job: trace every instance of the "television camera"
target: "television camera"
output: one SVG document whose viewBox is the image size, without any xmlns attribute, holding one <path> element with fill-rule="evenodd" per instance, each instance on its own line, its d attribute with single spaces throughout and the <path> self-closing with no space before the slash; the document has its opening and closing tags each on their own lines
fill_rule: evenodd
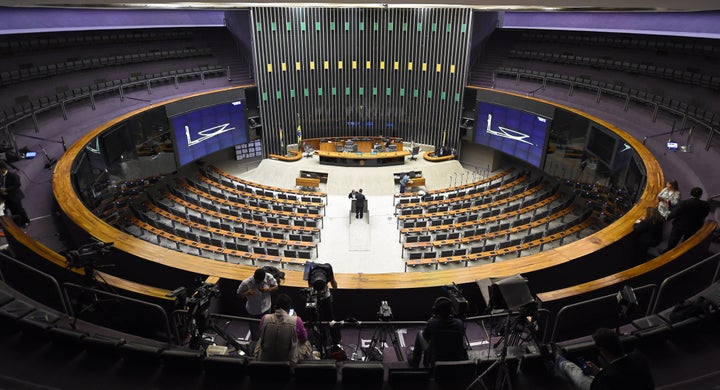
<svg viewBox="0 0 720 390">
<path fill-rule="evenodd" d="M 309 310 L 314 310 L 315 312 L 318 308 L 318 293 L 315 289 L 311 288 L 304 288 L 299 291 L 305 297 L 305 308 Z"/>
<path fill-rule="evenodd" d="M 455 317 L 463 319 L 466 318 L 468 314 L 469 310 L 469 303 L 463 294 L 462 290 L 453 282 L 451 285 L 446 285 L 441 287 L 445 293 L 447 297 L 452 303 Z"/>
<path fill-rule="evenodd" d="M 99 241 L 89 243 L 81 246 L 77 249 L 67 251 L 64 253 L 67 263 L 67 267 L 71 269 L 77 269 L 81 268 L 94 267 L 97 258 L 108 255 L 112 252 L 111 249 L 115 243 L 111 242 L 107 243 Z"/>
<path fill-rule="evenodd" d="M 390 322 L 393 318 L 392 310 L 390 306 L 387 301 L 381 301 L 381 304 L 377 313 L 379 321 Z"/>
<path fill-rule="evenodd" d="M 210 283 L 204 282 L 189 296 L 185 287 L 181 287 L 169 293 L 167 297 L 176 298 L 176 303 L 182 314 L 177 324 L 178 336 L 179 342 L 186 337 L 190 337 L 189 344 L 190 348 L 197 349 L 202 346 L 203 335 L 208 328 L 215 328 L 210 322 L 210 306 L 212 298 L 220 296 L 220 291 L 218 285 Z"/>
</svg>

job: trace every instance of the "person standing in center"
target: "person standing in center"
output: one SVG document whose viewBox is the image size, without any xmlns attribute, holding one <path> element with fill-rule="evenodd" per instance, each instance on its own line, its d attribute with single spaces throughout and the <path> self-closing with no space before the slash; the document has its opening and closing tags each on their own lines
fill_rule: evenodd
<svg viewBox="0 0 720 390">
<path fill-rule="evenodd" d="M 242 281 L 237 290 L 237 294 L 246 298 L 246 303 L 245 307 L 249 316 L 253 318 L 261 319 L 264 314 L 271 313 L 272 304 L 271 297 L 271 292 L 278 290 L 278 285 L 276 279 L 262 268 L 258 268 L 252 276 Z M 259 337 L 259 329 L 257 321 L 250 322 L 251 337 L 255 342 Z"/>
<path fill-rule="evenodd" d="M 366 199 L 362 192 L 364 191 L 360 188 L 357 192 L 353 190 L 348 197 L 355 200 L 355 208 L 356 218 L 363 218 L 364 212 L 364 208 Z"/>
</svg>

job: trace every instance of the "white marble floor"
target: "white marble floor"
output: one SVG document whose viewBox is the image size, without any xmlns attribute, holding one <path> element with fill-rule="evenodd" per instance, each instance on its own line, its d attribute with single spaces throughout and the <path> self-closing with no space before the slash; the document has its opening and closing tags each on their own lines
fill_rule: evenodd
<svg viewBox="0 0 720 390">
<path fill-rule="evenodd" d="M 331 263 L 336 272 L 347 273 L 388 273 L 404 271 L 404 260 L 401 256 L 397 219 L 394 214 L 393 195 L 400 190 L 394 182 L 394 173 L 409 171 L 421 171 L 426 180 L 426 189 L 431 190 L 449 187 L 453 183 L 470 182 L 484 178 L 477 173 L 466 169 L 456 160 L 437 163 L 426 162 L 420 155 L 417 160 L 406 159 L 405 165 L 382 167 L 344 167 L 320 165 L 318 156 L 294 162 L 288 162 L 266 159 L 249 166 L 233 160 L 211 162 L 227 172 L 247 180 L 288 189 L 295 188 L 295 180 L 301 170 L 328 173 L 327 184 L 322 183 L 320 190 L 327 194 L 328 202 L 323 220 L 322 239 L 318 246 L 319 254 L 318 261 Z M 356 219 L 350 212 L 350 202 L 347 196 L 351 190 L 362 188 L 368 202 L 368 208 L 364 219 Z"/>
</svg>

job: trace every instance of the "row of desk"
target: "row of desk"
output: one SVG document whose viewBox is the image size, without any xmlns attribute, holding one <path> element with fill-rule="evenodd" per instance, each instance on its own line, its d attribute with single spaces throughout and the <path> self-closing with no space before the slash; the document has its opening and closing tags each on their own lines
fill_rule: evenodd
<svg viewBox="0 0 720 390">
<path fill-rule="evenodd" d="M 493 263 L 497 257 L 510 254 L 537 247 L 541 247 L 546 244 L 563 238 L 579 232 L 591 225 L 591 221 L 585 220 L 579 224 L 571 227 L 561 232 L 525 243 L 515 246 L 472 254 L 437 258 L 405 260 L 405 270 L 407 271 L 408 267 L 428 266 L 438 270 L 440 265 L 463 264 L 466 268 L 470 262 L 477 261 L 484 259 L 491 259 Z"/>
<path fill-rule="evenodd" d="M 244 234 L 226 230 L 221 228 L 217 228 L 196 222 L 191 221 L 164 210 L 155 205 L 150 204 L 149 206 L 152 211 L 165 218 L 171 220 L 177 224 L 183 225 L 193 229 L 206 232 L 216 236 L 220 236 L 226 238 L 230 238 L 237 242 L 237 240 L 246 241 L 250 243 L 256 243 L 269 244 L 278 246 L 295 247 L 310 250 L 314 249 L 317 254 L 317 246 L 316 242 L 297 241 Z"/>
<path fill-rule="evenodd" d="M 278 216 L 282 216 L 292 218 L 302 218 L 311 219 L 319 221 L 322 221 L 323 216 L 319 214 L 313 214 L 311 213 L 303 214 L 281 210 L 272 210 L 254 206 L 246 205 L 242 203 L 233 202 L 229 200 L 212 195 L 198 189 L 188 184 L 184 184 L 180 187 L 199 196 L 201 196 L 216 203 L 217 203 L 247 211 L 261 213 L 265 215 Z"/>
<path fill-rule="evenodd" d="M 405 250 L 409 250 L 424 249 L 449 246 L 471 245 L 478 241 L 500 237 L 504 235 L 516 234 L 522 231 L 538 227 L 546 224 L 552 221 L 563 217 L 573 212 L 575 207 L 568 207 L 549 216 L 521 225 L 502 230 L 469 237 L 464 237 L 453 239 L 407 243 L 403 243 L 403 257 Z M 488 218 L 488 222 L 481 222 L 477 222 L 478 225 L 485 225 L 489 223 L 495 223 L 503 219 L 497 216 Z"/>
<path fill-rule="evenodd" d="M 325 203 L 319 202 L 307 202 L 288 199 L 283 199 L 248 193 L 237 189 L 233 187 L 229 187 L 221 183 L 219 183 L 205 176 L 201 176 L 199 180 L 209 186 L 215 187 L 215 189 L 221 192 L 228 193 L 247 200 L 253 200 L 291 206 L 297 208 L 302 208 L 302 207 L 322 209 L 324 214 Z"/>
<path fill-rule="evenodd" d="M 498 193 L 511 188 L 523 182 L 528 176 L 520 176 L 511 181 L 504 184 L 499 187 L 494 188 L 475 193 L 458 196 L 448 199 L 429 201 L 421 201 L 418 203 L 398 203 L 395 207 L 401 210 L 408 208 L 415 208 L 419 206 L 426 208 L 436 206 L 449 205 L 474 200 L 493 193 Z"/>
<path fill-rule="evenodd" d="M 462 192 L 481 186 L 492 183 L 494 181 L 502 178 L 510 173 L 514 170 L 513 167 L 489 177 L 475 182 L 453 187 L 427 191 L 425 195 L 430 196 L 456 194 Z M 404 199 L 417 199 L 417 194 L 405 193 L 403 194 L 395 194 L 393 199 L 394 205 L 397 201 L 399 202 Z"/>
<path fill-rule="evenodd" d="M 246 261 L 255 266 L 261 265 L 261 262 L 270 264 L 285 269 L 285 265 L 292 265 L 303 268 L 308 259 L 291 258 L 287 257 L 256 254 L 250 252 L 240 251 L 198 242 L 177 236 L 162 229 L 156 227 L 135 217 L 131 217 L 130 222 L 134 225 L 150 233 L 169 240 L 178 244 L 197 249 L 202 257 L 202 252 L 206 251 L 222 255 L 225 262 L 232 262 L 232 257 Z"/>
<path fill-rule="evenodd" d="M 187 201 L 168 192 L 165 192 L 164 195 L 173 202 L 182 206 L 188 209 L 191 209 L 200 213 L 213 216 L 219 219 L 230 221 L 236 224 L 240 224 L 244 227 L 262 228 L 262 229 L 290 231 L 313 235 L 317 234 L 320 239 L 320 235 L 321 229 L 317 227 L 290 225 L 258 221 L 237 216 L 227 214 L 212 210 L 207 209 L 194 203 Z"/>
<path fill-rule="evenodd" d="M 450 225 L 443 225 L 419 227 L 407 228 L 402 228 L 400 231 L 400 235 L 417 234 L 434 233 L 443 231 L 456 230 L 460 230 L 474 227 L 480 224 L 484 224 L 496 222 L 503 219 L 508 219 L 519 215 L 525 213 L 531 212 L 547 205 L 558 199 L 561 196 L 558 194 L 554 194 L 549 197 L 525 207 L 525 208 L 516 210 L 503 214 L 480 219 L 469 219 L 464 222 L 456 222 Z"/>
<path fill-rule="evenodd" d="M 432 213 L 415 214 L 397 215 L 398 227 L 402 221 L 409 220 L 440 218 L 465 214 L 474 213 L 494 207 L 498 206 L 505 203 L 510 203 L 540 191 L 540 186 L 536 186 L 518 194 L 503 199 L 488 203 L 485 203 L 467 208 L 458 209 Z"/>
<path fill-rule="evenodd" d="M 233 182 L 239 183 L 249 187 L 254 187 L 265 190 L 280 193 L 287 193 L 302 196 L 321 197 L 319 198 L 325 199 L 325 203 L 327 203 L 327 194 L 320 192 L 304 191 L 293 189 L 288 189 L 265 185 L 245 180 L 232 175 L 214 166 L 209 166 L 210 171 Z"/>
</svg>

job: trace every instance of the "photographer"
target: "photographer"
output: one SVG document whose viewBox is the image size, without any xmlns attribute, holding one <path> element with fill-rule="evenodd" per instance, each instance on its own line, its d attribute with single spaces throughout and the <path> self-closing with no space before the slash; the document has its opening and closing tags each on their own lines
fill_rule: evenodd
<svg viewBox="0 0 720 390">
<path fill-rule="evenodd" d="M 308 340 L 307 331 L 301 318 L 295 314 L 292 308 L 292 299 L 286 294 L 279 294 L 276 300 L 274 313 L 264 315 L 260 322 L 261 333 L 253 355 L 259 360 L 270 361 L 290 361 L 294 363 L 301 359 L 312 359 L 312 349 Z"/>
<path fill-rule="evenodd" d="M 431 368 L 436 361 L 452 361 L 467 360 L 468 356 L 464 341 L 465 331 L 465 326 L 463 321 L 453 316 L 453 304 L 447 297 L 438 297 L 435 301 L 432 309 L 433 315 L 427 322 L 425 328 L 417 334 L 412 356 L 409 360 L 412 367 L 419 367 L 421 359 L 425 368 Z"/>
<path fill-rule="evenodd" d="M 334 276 L 332 265 L 327 263 L 313 265 L 308 275 L 308 284 L 316 294 L 317 298 L 318 321 L 327 322 L 334 321 L 334 316 L 332 302 L 333 300 L 331 291 L 328 284 L 335 290 L 338 286 Z M 331 336 L 333 344 L 339 344 L 341 339 L 339 330 L 335 327 L 331 327 Z"/>
<path fill-rule="evenodd" d="M 271 292 L 278 290 L 278 285 L 276 279 L 262 268 L 258 268 L 254 273 L 254 275 L 242 281 L 237 290 L 237 294 L 246 298 L 246 303 L 245 307 L 249 316 L 255 318 L 260 319 L 263 315 L 271 312 Z M 257 322 L 250 322 L 250 327 L 252 338 L 255 342 L 259 337 L 259 330 Z"/>
<path fill-rule="evenodd" d="M 555 363 L 556 371 L 574 384 L 578 389 L 587 390 L 620 390 L 624 389 L 641 390 L 650 390 L 655 388 L 653 377 L 648 365 L 644 358 L 635 352 L 625 353 L 620 339 L 617 333 L 607 328 L 599 328 L 591 335 L 598 350 L 600 359 L 605 362 L 605 368 L 600 368 L 592 362 L 587 361 L 587 366 L 583 368 L 565 358 L 556 351 Z"/>
</svg>

